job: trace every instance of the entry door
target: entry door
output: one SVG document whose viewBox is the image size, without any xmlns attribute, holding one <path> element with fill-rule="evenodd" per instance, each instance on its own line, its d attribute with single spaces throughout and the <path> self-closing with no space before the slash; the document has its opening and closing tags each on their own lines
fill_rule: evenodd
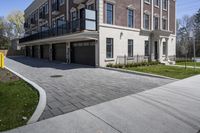
<svg viewBox="0 0 200 133">
<path fill-rule="evenodd" d="M 155 50 L 154 54 L 155 53 L 154 57 L 155 55 L 155 60 L 158 60 L 158 43 L 159 42 L 155 41 L 155 47 L 153 48 L 155 48 L 154 52 Z"/>
</svg>

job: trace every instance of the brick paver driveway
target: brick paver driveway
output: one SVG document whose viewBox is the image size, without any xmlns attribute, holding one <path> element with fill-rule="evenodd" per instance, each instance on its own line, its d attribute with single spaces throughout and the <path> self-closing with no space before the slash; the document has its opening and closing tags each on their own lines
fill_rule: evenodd
<svg viewBox="0 0 200 133">
<path fill-rule="evenodd" d="M 6 66 L 17 72 L 36 83 L 43 88 L 44 88 L 47 94 L 47 105 L 44 112 L 41 117 L 40 120 L 46 119 L 52 117 L 73 111 L 104 102 L 115 99 L 121 97 L 136 93 L 156 87 L 172 82 L 174 80 L 156 78 L 131 74 L 101 69 L 99 68 L 92 68 L 80 65 L 76 65 L 72 64 L 70 65 L 52 62 L 24 57 L 13 57 L 15 58 L 6 59 Z"/>
</svg>

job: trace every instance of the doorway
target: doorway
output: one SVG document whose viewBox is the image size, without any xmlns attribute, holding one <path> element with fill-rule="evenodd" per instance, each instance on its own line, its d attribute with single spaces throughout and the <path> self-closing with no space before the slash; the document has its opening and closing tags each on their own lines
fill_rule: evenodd
<svg viewBox="0 0 200 133">
<path fill-rule="evenodd" d="M 154 51 L 155 56 L 154 54 L 155 57 L 155 60 L 158 60 L 158 43 L 159 42 L 155 41 L 154 46 L 155 50 L 154 48 L 155 53 Z"/>
</svg>

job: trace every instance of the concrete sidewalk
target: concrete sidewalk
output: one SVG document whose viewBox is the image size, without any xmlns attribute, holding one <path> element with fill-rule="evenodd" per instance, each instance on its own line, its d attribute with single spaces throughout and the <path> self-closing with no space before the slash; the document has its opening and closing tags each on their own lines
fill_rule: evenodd
<svg viewBox="0 0 200 133">
<path fill-rule="evenodd" d="M 7 132 L 8 133 L 134 133 L 197 133 L 200 129 L 200 75 L 172 83 L 164 86 L 140 93 L 121 98 L 94 106 L 77 111 L 64 115 L 56 117 L 23 127 Z"/>
</svg>

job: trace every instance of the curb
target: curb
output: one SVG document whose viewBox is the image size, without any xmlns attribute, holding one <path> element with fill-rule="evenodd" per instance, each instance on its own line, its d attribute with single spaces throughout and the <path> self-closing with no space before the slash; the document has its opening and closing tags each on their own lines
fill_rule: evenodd
<svg viewBox="0 0 200 133">
<path fill-rule="evenodd" d="M 6 70 L 7 69 L 22 79 L 28 83 L 34 87 L 32 88 L 35 88 L 39 93 L 39 102 L 35 111 L 32 116 L 27 123 L 28 124 L 32 124 L 38 121 L 38 120 L 42 114 L 46 106 L 46 93 L 43 88 L 40 87 L 40 86 L 26 78 L 20 74 L 5 66 Z"/>
<path fill-rule="evenodd" d="M 100 68 L 108 70 L 118 71 L 119 72 L 123 72 L 131 74 L 135 74 L 144 76 L 148 76 L 152 77 L 159 78 L 167 79 L 174 80 L 178 81 L 178 79 L 168 77 L 154 74 L 146 73 L 135 71 L 128 70 L 117 68 L 102 67 L 100 67 Z"/>
</svg>

